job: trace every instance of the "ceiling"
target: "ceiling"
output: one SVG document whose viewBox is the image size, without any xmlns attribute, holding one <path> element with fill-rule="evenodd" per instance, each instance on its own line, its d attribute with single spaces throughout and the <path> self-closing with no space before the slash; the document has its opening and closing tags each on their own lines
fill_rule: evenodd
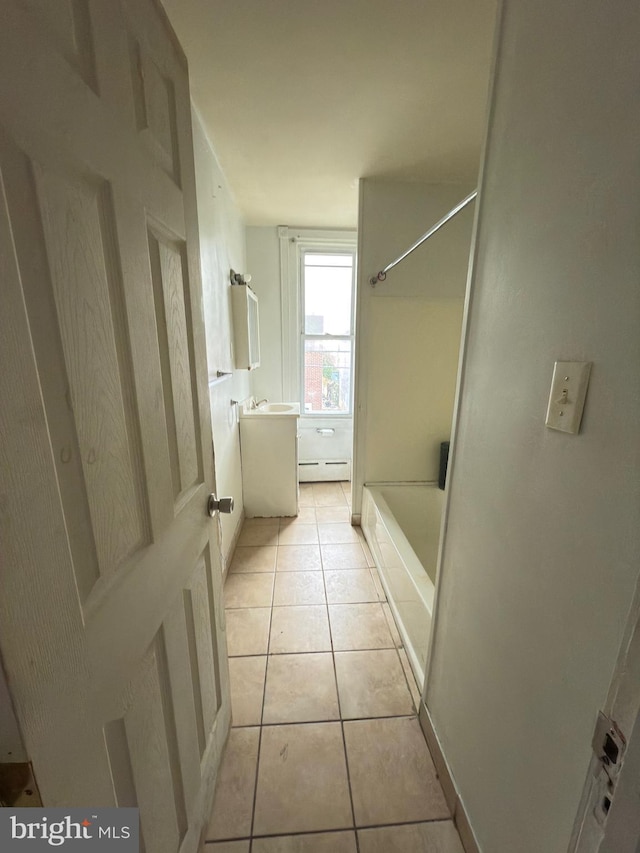
<svg viewBox="0 0 640 853">
<path fill-rule="evenodd" d="M 471 189 L 476 183 L 484 126 L 496 0 L 162 0 L 189 60 L 192 96 L 247 225 L 355 227 L 357 219 L 358 178 L 367 176 L 416 181 L 460 183 Z"/>
</svg>

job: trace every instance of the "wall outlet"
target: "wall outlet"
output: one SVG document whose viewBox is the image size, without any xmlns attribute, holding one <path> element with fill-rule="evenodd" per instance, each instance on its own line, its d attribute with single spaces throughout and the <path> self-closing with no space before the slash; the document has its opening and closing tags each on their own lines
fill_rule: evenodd
<svg viewBox="0 0 640 853">
<path fill-rule="evenodd" d="M 552 429 L 574 434 L 579 432 L 592 364 L 591 362 L 564 362 L 556 361 L 554 367 L 551 389 L 546 416 L 545 425 Z"/>
</svg>

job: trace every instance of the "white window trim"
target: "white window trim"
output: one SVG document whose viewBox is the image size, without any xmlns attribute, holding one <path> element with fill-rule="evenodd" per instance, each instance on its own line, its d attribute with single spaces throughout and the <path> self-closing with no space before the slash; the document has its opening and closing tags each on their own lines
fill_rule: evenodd
<svg viewBox="0 0 640 853">
<path fill-rule="evenodd" d="M 300 258 L 304 251 L 326 251 L 330 249 L 357 251 L 357 232 L 353 230 L 336 230 L 302 229 L 280 226 L 277 231 L 280 243 L 281 295 L 282 347 L 282 383 L 284 399 L 294 401 L 299 399 L 302 380 L 302 364 L 300 322 L 300 295 L 301 273 Z M 308 417 L 318 417 L 323 415 L 313 414 Z M 338 415 L 338 417 L 351 417 L 351 415 Z"/>
<path fill-rule="evenodd" d="M 300 402 L 303 417 L 317 418 L 335 417 L 340 419 L 353 418 L 355 346 L 355 308 L 356 286 L 356 248 L 347 247 L 343 245 L 339 247 L 333 244 L 328 247 L 314 247 L 310 253 L 321 255 L 328 254 L 343 254 L 352 258 L 351 273 L 351 321 L 349 334 L 339 335 L 324 334 L 320 335 L 309 334 L 304 331 L 305 326 L 304 289 L 302 285 L 304 278 L 305 256 L 310 252 L 305 246 L 299 245 L 298 250 L 299 272 L 299 278 L 301 285 L 298 289 L 299 304 L 298 333 L 300 339 L 299 346 L 299 375 L 298 398 Z M 351 380 L 351 391 L 348 412 L 315 411 L 307 412 L 305 408 L 305 380 L 304 373 L 305 355 L 304 351 L 305 345 L 308 340 L 334 341 L 349 341 L 351 346 L 350 372 Z"/>
</svg>

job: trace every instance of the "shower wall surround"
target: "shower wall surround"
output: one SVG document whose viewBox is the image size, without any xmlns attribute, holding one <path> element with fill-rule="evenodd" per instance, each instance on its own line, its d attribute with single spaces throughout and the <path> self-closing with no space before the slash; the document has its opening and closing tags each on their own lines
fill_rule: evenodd
<svg viewBox="0 0 640 853">
<path fill-rule="evenodd" d="M 396 257 L 467 194 L 471 186 L 381 180 L 367 177 L 361 181 L 359 214 L 356 397 L 355 417 L 354 516 L 361 510 L 361 487 L 364 482 L 438 480 L 439 443 L 449 437 L 453 406 L 473 214 L 472 204 L 387 275 L 387 280 L 371 288 L 369 278 Z"/>
</svg>

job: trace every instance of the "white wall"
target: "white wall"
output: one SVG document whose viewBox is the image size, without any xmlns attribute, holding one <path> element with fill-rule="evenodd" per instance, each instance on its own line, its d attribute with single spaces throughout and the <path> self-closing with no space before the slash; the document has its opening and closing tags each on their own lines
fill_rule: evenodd
<svg viewBox="0 0 640 853">
<path fill-rule="evenodd" d="M 253 371 L 251 377 L 254 396 L 258 399 L 266 398 L 272 401 L 283 401 L 282 378 L 282 348 L 281 341 L 282 331 L 281 318 L 280 245 L 276 227 L 248 227 L 246 231 L 246 260 L 247 270 L 252 276 L 251 286 L 259 297 L 261 367 Z"/>
<path fill-rule="evenodd" d="M 218 496 L 232 495 L 235 500 L 235 509 L 232 515 L 221 515 L 223 559 L 227 561 L 234 543 L 243 508 L 239 437 L 236 407 L 231 405 L 231 400 L 244 400 L 250 395 L 249 373 L 245 370 L 233 370 L 232 333 L 229 272 L 231 268 L 237 271 L 245 271 L 244 224 L 197 113 L 193 109 L 193 128 L 205 321 L 212 421 L 216 470 L 216 487 Z M 231 372 L 231 376 L 218 380 L 217 371 Z"/>
<path fill-rule="evenodd" d="M 400 182 L 368 178 L 361 181 L 359 220 L 356 394 L 356 450 L 354 514 L 360 513 L 362 483 L 389 480 L 434 480 L 438 478 L 439 443 L 449 438 L 453 405 L 473 213 L 472 204 L 390 273 L 385 281 L 371 288 L 368 279 L 410 246 L 470 191 L 469 187 Z"/>
<path fill-rule="evenodd" d="M 293 276 L 285 278 L 285 294 L 283 298 L 281 253 L 284 253 L 285 275 L 294 273 L 297 266 L 297 249 L 302 241 L 348 240 L 353 243 L 356 232 L 282 228 L 288 233 L 281 236 L 277 227 L 250 227 L 246 229 L 247 253 L 247 269 L 252 275 L 252 285 L 260 300 L 261 367 L 252 372 L 252 392 L 257 399 L 267 398 L 272 401 L 298 400 L 300 392 L 297 365 L 284 370 L 283 358 L 298 346 L 299 339 L 298 313 L 297 282 L 293 283 Z M 335 418 L 303 415 L 300 420 L 299 459 L 301 463 L 322 460 L 350 460 L 353 440 L 351 418 Z M 344 476 L 347 469 L 300 468 L 301 476 L 305 479 L 323 479 L 328 476 Z M 319 427 L 335 429 L 334 436 L 320 438 L 317 433 Z M 283 300 L 286 306 L 284 313 L 294 328 L 283 330 Z"/>
<path fill-rule="evenodd" d="M 438 614 L 425 699 L 482 849 L 488 853 L 565 853 L 588 766 L 595 716 L 605 699 L 640 564 L 640 443 L 637 436 L 640 419 L 640 149 L 638 145 L 640 15 L 637 5 L 623 0 L 540 0 L 536 4 L 505 0 L 481 199 L 462 389 L 450 478 L 448 519 L 442 564 Z M 544 420 L 554 360 L 592 360 L 593 368 L 581 434 L 574 436 L 545 429 Z"/>
</svg>

